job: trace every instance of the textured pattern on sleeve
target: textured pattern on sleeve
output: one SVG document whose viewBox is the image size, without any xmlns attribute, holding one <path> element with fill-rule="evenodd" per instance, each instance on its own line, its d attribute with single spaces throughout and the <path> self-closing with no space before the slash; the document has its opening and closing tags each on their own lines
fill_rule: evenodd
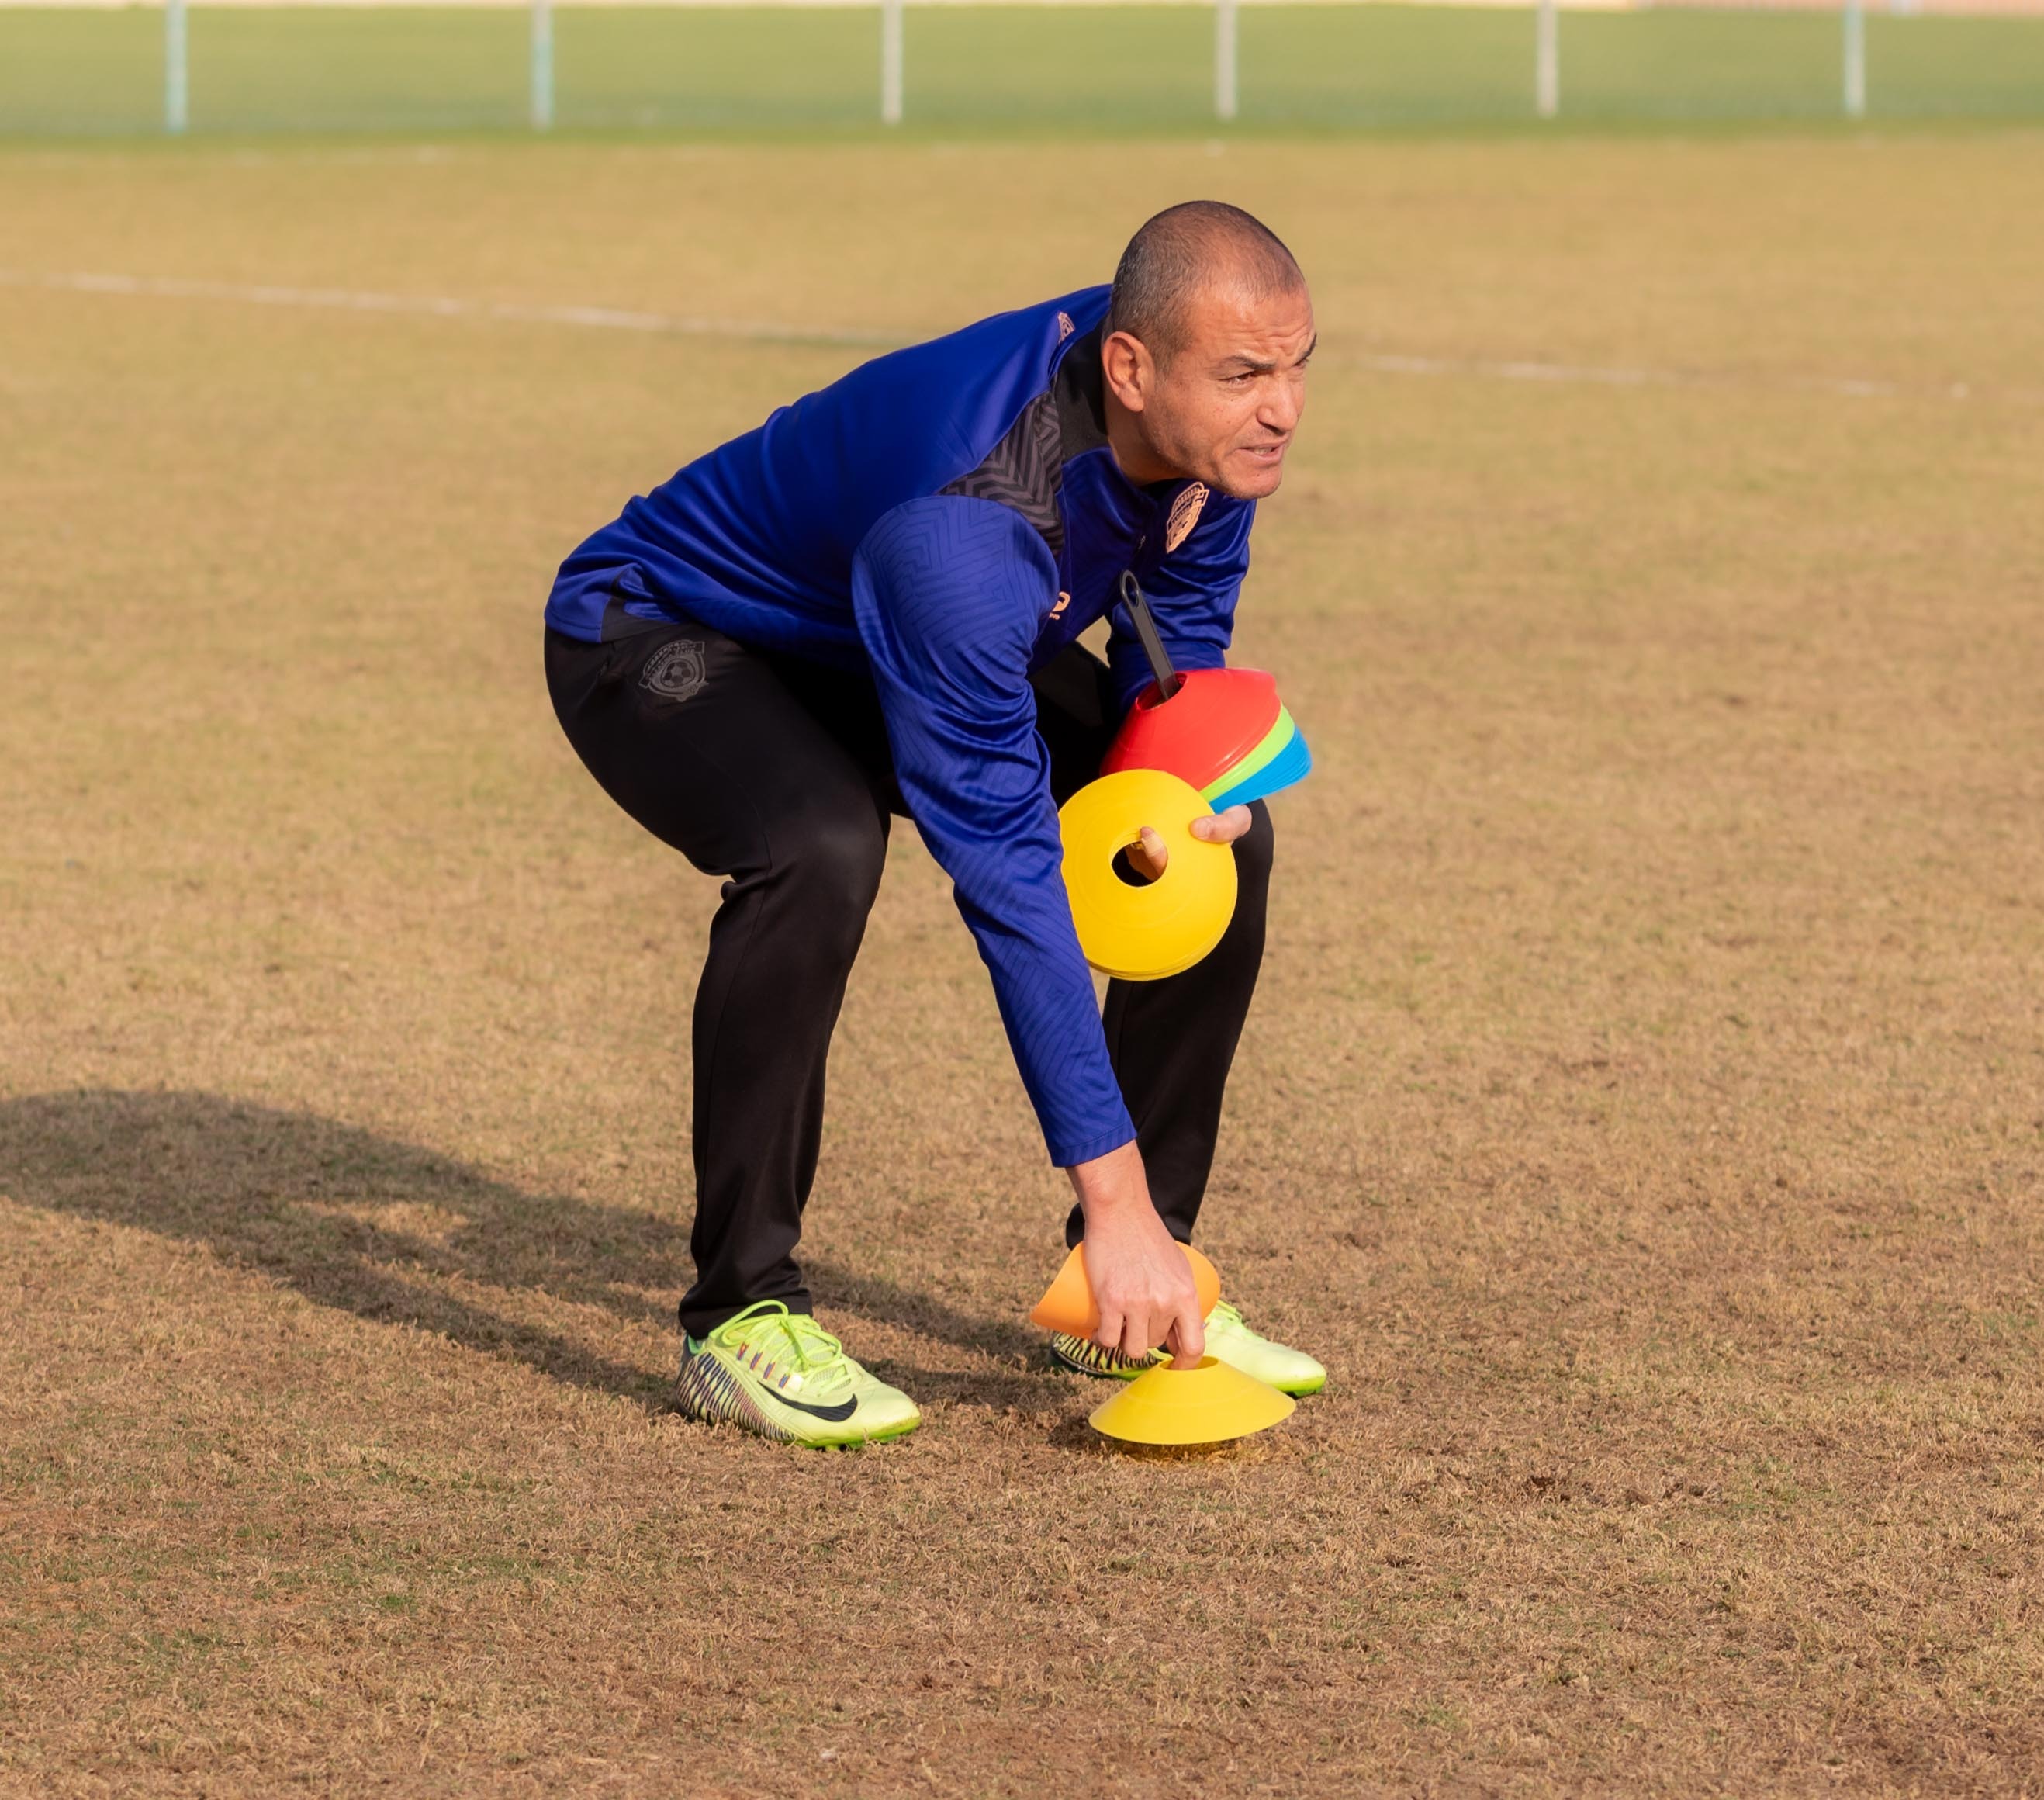
<svg viewBox="0 0 2044 1800">
<path fill-rule="evenodd" d="M 853 560 L 852 585 L 855 620 L 876 679 L 901 790 L 928 847 L 955 883 L 955 898 L 989 969 L 1016 1063 L 1055 1163 L 1067 1167 L 1117 1148 L 1135 1137 L 1108 1060 L 1090 974 L 1078 948 L 1060 871 L 1061 851 L 1045 754 L 1025 674 L 1036 632 L 1058 594 L 1057 571 L 1042 537 L 1013 510 L 986 499 L 935 495 L 899 506 L 878 521 Z"/>
</svg>

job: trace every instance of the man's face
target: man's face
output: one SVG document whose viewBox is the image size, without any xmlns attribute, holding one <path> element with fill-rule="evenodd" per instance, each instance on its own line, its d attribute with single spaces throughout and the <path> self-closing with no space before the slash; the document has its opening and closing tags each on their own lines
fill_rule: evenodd
<svg viewBox="0 0 2044 1800">
<path fill-rule="evenodd" d="M 1283 461 L 1303 410 L 1307 364 L 1316 339 L 1311 300 L 1304 288 L 1257 301 L 1231 285 L 1220 285 L 1201 296 L 1187 313 L 1185 340 L 1151 366 L 1141 411 L 1142 433 L 1160 458 L 1212 488 L 1242 499 L 1261 498 L 1275 491 L 1282 479 Z"/>
</svg>

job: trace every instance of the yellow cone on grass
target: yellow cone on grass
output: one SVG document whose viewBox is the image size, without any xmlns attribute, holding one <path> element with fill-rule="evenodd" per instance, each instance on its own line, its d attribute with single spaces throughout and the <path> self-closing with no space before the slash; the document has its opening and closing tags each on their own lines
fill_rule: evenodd
<svg viewBox="0 0 2044 1800">
<path fill-rule="evenodd" d="M 1294 1399 L 1209 1356 L 1188 1370 L 1167 1362 L 1146 1371 L 1092 1413 L 1089 1421 L 1096 1431 L 1119 1440 L 1152 1446 L 1185 1446 L 1215 1444 L 1254 1434 L 1282 1421 L 1296 1410 Z"/>
</svg>

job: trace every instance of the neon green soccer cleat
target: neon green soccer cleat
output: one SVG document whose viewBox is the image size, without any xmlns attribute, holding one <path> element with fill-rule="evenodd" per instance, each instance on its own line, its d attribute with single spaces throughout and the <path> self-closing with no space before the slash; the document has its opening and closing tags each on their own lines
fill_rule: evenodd
<svg viewBox="0 0 2044 1800">
<path fill-rule="evenodd" d="M 686 1335 L 675 1396 L 676 1410 L 699 1421 L 732 1422 L 766 1438 L 819 1448 L 846 1448 L 906 1435 L 920 1423 L 920 1413 L 909 1396 L 878 1380 L 844 1352 L 840 1341 L 806 1314 L 791 1313 L 780 1300 L 758 1302 L 698 1339 Z"/>
<path fill-rule="evenodd" d="M 1217 1303 L 1204 1320 L 1207 1353 L 1285 1394 L 1300 1397 L 1321 1391 L 1327 1380 L 1324 1366 L 1304 1353 L 1262 1337 L 1247 1325 L 1239 1309 L 1224 1301 Z M 1052 1356 L 1063 1366 L 1088 1375 L 1128 1380 L 1167 1358 L 1161 1349 L 1137 1360 L 1072 1334 L 1059 1333 L 1051 1336 Z"/>
</svg>

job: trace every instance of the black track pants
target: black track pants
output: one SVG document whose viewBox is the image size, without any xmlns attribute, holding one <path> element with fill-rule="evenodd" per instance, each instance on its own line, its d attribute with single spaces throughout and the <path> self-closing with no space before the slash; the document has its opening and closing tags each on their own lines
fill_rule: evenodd
<svg viewBox="0 0 2044 1800">
<path fill-rule="evenodd" d="M 882 869 L 891 814 L 902 811 L 875 690 L 865 678 L 759 652 L 694 625 L 659 628 L 599 645 L 547 632 L 546 671 L 555 710 L 571 744 L 600 784 L 629 815 L 705 872 L 725 875 L 694 1017 L 694 1156 L 697 1198 L 691 1245 L 698 1279 L 680 1306 L 682 1327 L 698 1337 L 755 1301 L 774 1298 L 806 1313 L 811 1303 L 793 1256 L 818 1160 L 828 1044 Z M 1161 1214 L 1175 1237 L 1189 1240 L 1212 1160 L 1228 1071 L 1251 998 L 1262 954 L 1273 833 L 1261 803 L 1251 831 L 1235 844 L 1240 898 L 1222 944 L 1191 971 L 1157 983 L 1111 983 L 1105 1014 L 1107 1040 Z M 1053 791 L 1059 802 L 1095 775 L 1115 720 L 1104 664 L 1075 645 L 1035 678 L 1039 729 L 1051 753 Z M 1075 1207 L 1066 1235 L 1076 1244 L 1082 1222 Z"/>
</svg>

